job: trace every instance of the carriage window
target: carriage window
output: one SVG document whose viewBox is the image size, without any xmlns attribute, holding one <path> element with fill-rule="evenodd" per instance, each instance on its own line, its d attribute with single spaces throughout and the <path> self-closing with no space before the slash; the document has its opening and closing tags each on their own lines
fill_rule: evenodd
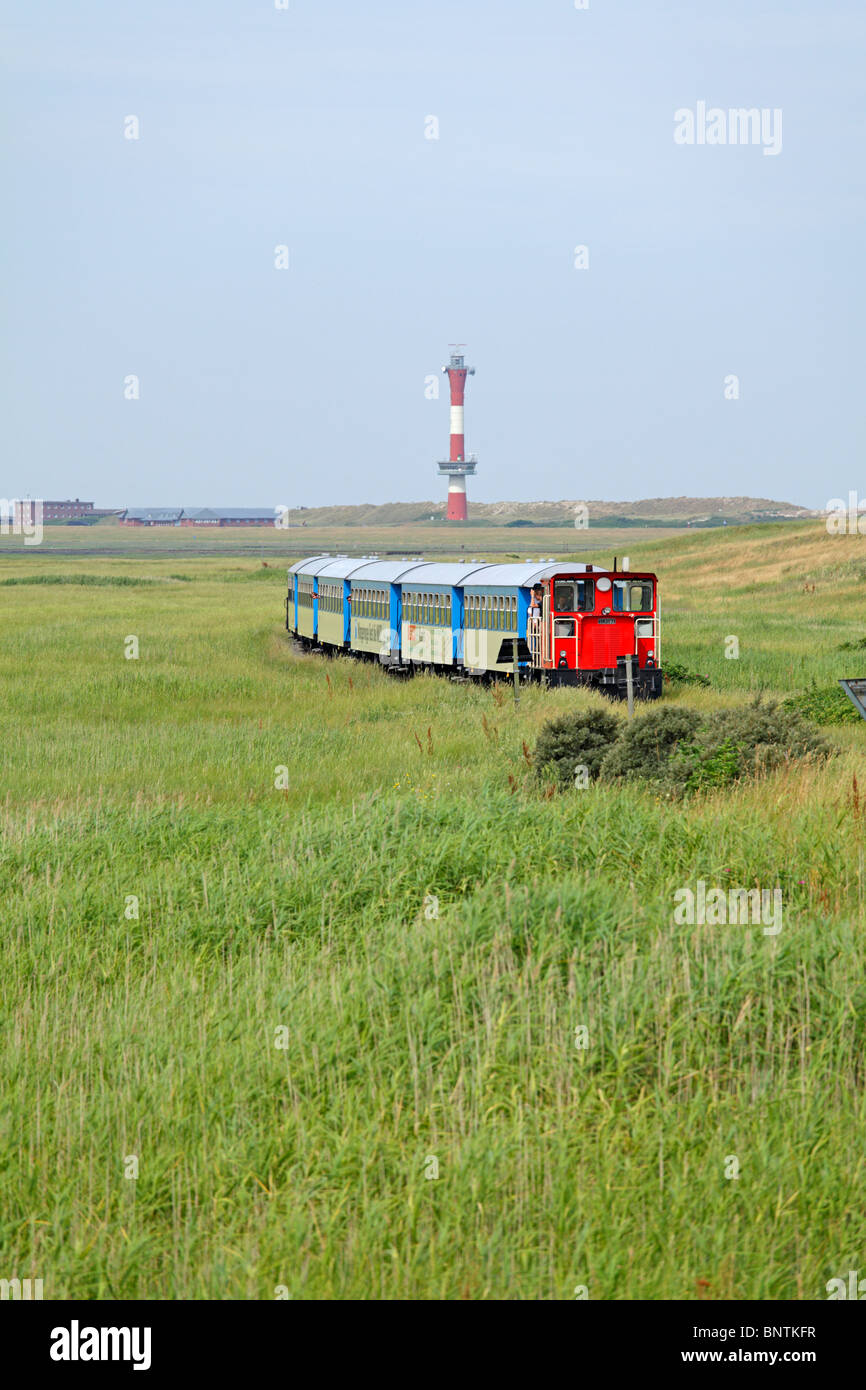
<svg viewBox="0 0 866 1390">
<path fill-rule="evenodd" d="M 652 581 L 644 581 L 622 580 L 613 580 L 613 611 L 638 612 L 645 612 L 652 611 Z"/>
<path fill-rule="evenodd" d="M 575 625 L 576 621 L 573 617 L 555 618 L 554 625 L 554 638 L 574 637 L 575 633 Z"/>
</svg>

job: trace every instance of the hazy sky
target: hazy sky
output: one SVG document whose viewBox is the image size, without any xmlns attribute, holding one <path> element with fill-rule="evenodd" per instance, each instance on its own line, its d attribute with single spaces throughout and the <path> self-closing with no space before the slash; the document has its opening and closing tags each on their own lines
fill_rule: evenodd
<svg viewBox="0 0 866 1390">
<path fill-rule="evenodd" d="M 102 505 L 247 505 L 445 499 L 434 463 L 448 453 L 449 412 L 444 377 L 438 400 L 425 398 L 425 378 L 441 370 L 451 341 L 461 340 L 478 374 L 467 383 L 466 437 L 480 464 L 468 496 L 480 499 L 752 494 L 816 505 L 865 487 L 863 378 L 866 7 L 861 0 L 593 1 L 582 11 L 570 0 L 287 0 L 147 0 L 6 2 L 4 14 L 5 457 L 0 496 L 83 497 Z M 763 145 L 675 144 L 675 111 L 707 107 L 781 109 L 782 152 L 765 155 Z M 140 378 L 140 400 L 123 398 L 128 376 Z M 289 270 L 275 269 L 275 247 L 289 246 Z M 740 399 L 725 399 L 725 377 L 738 376 Z M 588 247 L 589 268 L 575 269 L 575 246 Z M 139 119 L 139 139 L 125 139 L 126 117 Z"/>
</svg>

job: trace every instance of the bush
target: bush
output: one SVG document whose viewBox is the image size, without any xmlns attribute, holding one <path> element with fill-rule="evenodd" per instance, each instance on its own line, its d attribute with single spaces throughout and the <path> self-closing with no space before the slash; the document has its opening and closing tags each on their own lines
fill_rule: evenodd
<svg viewBox="0 0 866 1390">
<path fill-rule="evenodd" d="M 784 708 L 795 711 L 818 724 L 829 725 L 858 722 L 861 717 L 839 684 L 826 687 L 814 686 L 809 690 L 788 698 L 783 703 Z"/>
<path fill-rule="evenodd" d="M 540 731 L 534 752 L 534 764 L 537 777 L 547 781 L 553 780 L 561 786 L 573 785 L 576 766 L 585 765 L 591 779 L 597 776 L 605 755 L 620 735 L 621 721 L 606 709 L 592 708 L 586 710 L 563 715 L 546 722 Z"/>
<path fill-rule="evenodd" d="M 605 780 L 614 780 L 642 778 L 657 779 L 663 775 L 668 761 L 681 742 L 688 741 L 693 737 L 701 719 L 699 713 L 683 706 L 657 706 L 628 724 L 617 743 L 611 747 L 604 759 L 601 774 Z"/>
<path fill-rule="evenodd" d="M 749 705 L 714 711 L 703 716 L 693 739 L 679 748 L 668 764 L 668 774 L 671 780 L 686 789 L 730 784 L 745 775 L 763 774 L 792 760 L 809 756 L 826 757 L 830 751 L 823 739 L 796 711 L 773 702 L 764 703 L 759 696 Z"/>
<path fill-rule="evenodd" d="M 686 685 L 695 685 L 705 687 L 709 687 L 711 683 L 708 677 L 691 671 L 680 663 L 672 662 L 665 662 L 663 669 L 664 678 L 666 682 L 675 682 Z"/>
<path fill-rule="evenodd" d="M 832 752 L 815 728 L 787 703 L 763 702 L 760 696 L 747 705 L 701 713 L 682 705 L 656 706 L 625 725 L 608 711 L 595 709 L 561 716 L 543 725 L 535 750 L 534 767 L 539 778 L 565 786 L 574 785 L 575 767 L 585 764 L 591 778 L 606 781 L 650 781 L 669 795 L 730 785 L 746 776 L 760 775 L 800 758 L 825 758 Z"/>
</svg>

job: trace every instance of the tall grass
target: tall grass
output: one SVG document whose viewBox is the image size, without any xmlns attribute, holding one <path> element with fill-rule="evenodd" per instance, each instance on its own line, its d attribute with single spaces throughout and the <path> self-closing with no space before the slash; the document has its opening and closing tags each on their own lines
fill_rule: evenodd
<svg viewBox="0 0 866 1390">
<path fill-rule="evenodd" d="M 0 602 L 0 737 L 5 944 L 0 965 L 3 1016 L 0 1219 L 4 1277 L 44 1277 L 46 1297 L 271 1298 L 281 1285 L 295 1298 L 571 1298 L 584 1285 L 592 1298 L 823 1298 L 826 1280 L 866 1262 L 862 1201 L 866 990 L 863 972 L 865 726 L 829 730 L 837 753 L 826 766 L 792 767 L 765 780 L 670 805 L 635 786 L 546 794 L 524 756 L 549 714 L 599 697 L 484 689 L 424 677 L 401 685 L 368 664 L 298 656 L 284 640 L 280 583 L 235 583 L 224 561 L 189 561 L 186 585 L 16 586 Z M 844 605 L 849 578 L 828 579 L 817 606 L 837 613 L 826 636 L 804 621 L 770 624 L 788 600 L 781 579 L 739 597 L 712 591 L 701 545 L 735 547 L 705 534 L 671 559 L 664 633 L 670 657 L 711 672 L 713 686 L 676 695 L 700 708 L 740 700 L 756 684 L 781 694 L 789 665 L 834 670 L 830 646 L 864 626 Z M 784 930 L 673 924 L 673 894 L 702 878 L 710 884 L 783 889 Z M 105 576 L 160 579 L 172 561 L 102 561 Z M 7 561 L 15 573 L 75 572 L 76 561 Z M 739 663 L 712 651 L 730 631 L 742 637 Z M 126 636 L 139 637 L 139 660 L 124 658 Z"/>
</svg>

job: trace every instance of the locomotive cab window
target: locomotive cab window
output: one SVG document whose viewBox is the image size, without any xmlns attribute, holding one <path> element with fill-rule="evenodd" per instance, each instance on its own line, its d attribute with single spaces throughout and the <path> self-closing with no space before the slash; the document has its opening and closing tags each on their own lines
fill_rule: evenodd
<svg viewBox="0 0 866 1390">
<path fill-rule="evenodd" d="M 613 581 L 613 596 L 612 607 L 614 612 L 647 612 L 652 611 L 652 582 L 618 579 Z"/>
<path fill-rule="evenodd" d="M 593 611 L 595 605 L 594 592 L 594 582 L 590 579 L 578 579 L 576 580 L 556 580 L 554 584 L 553 607 L 555 613 L 572 613 Z"/>
</svg>

